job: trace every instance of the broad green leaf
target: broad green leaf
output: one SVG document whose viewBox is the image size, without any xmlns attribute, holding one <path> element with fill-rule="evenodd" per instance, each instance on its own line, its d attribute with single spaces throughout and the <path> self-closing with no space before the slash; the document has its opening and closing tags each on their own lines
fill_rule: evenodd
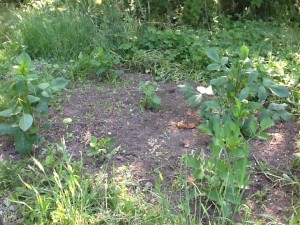
<svg viewBox="0 0 300 225">
<path fill-rule="evenodd" d="M 246 87 L 242 89 L 239 96 L 239 100 L 241 101 L 248 98 L 250 92 L 250 88 L 248 87 Z"/>
<path fill-rule="evenodd" d="M 223 66 L 227 64 L 228 62 L 228 57 L 222 57 L 221 60 L 220 64 Z"/>
<path fill-rule="evenodd" d="M 17 58 L 18 63 L 20 64 L 26 62 L 24 63 L 31 64 L 31 59 L 29 55 L 28 55 L 24 50 Z"/>
<path fill-rule="evenodd" d="M 199 128 L 198 129 L 203 132 L 209 134 L 207 135 L 212 135 L 212 133 L 210 129 L 207 125 L 201 125 L 197 127 Z"/>
<path fill-rule="evenodd" d="M 263 120 L 265 118 L 271 118 L 272 113 L 271 112 L 271 111 L 267 109 L 262 109 L 264 110 L 261 110 L 259 117 L 260 120 Z"/>
<path fill-rule="evenodd" d="M 212 154 L 214 156 L 219 158 L 221 154 L 224 147 L 225 147 L 224 143 L 223 143 L 218 139 L 220 138 L 214 138 L 216 137 L 212 136 L 212 139 L 214 143 L 210 144 L 209 147 Z"/>
<path fill-rule="evenodd" d="M 207 67 L 208 70 L 213 70 L 211 71 L 216 70 L 217 70 L 221 68 L 221 65 L 216 63 L 211 63 L 213 64 L 209 64 Z"/>
<path fill-rule="evenodd" d="M 219 115 L 216 115 L 213 119 L 213 130 L 214 132 L 216 137 L 218 137 L 220 134 L 222 128 L 221 127 L 221 120 Z"/>
<path fill-rule="evenodd" d="M 258 128 L 258 124 L 255 118 L 253 118 L 255 117 L 251 118 L 249 125 L 250 129 L 252 134 L 255 134 Z"/>
<path fill-rule="evenodd" d="M 11 135 L 16 134 L 19 129 L 17 125 L 14 123 L 1 123 L 0 126 L 0 135 Z"/>
<path fill-rule="evenodd" d="M 0 116 L 5 117 L 11 117 L 9 116 L 13 115 L 13 109 L 11 108 L 3 111 L 0 111 Z"/>
<path fill-rule="evenodd" d="M 251 67 L 252 69 L 252 62 L 248 57 L 244 60 L 243 65 L 243 69 L 247 69 L 251 71 L 252 71 Z"/>
<path fill-rule="evenodd" d="M 273 126 L 274 125 L 274 121 L 270 118 L 265 118 L 261 120 L 260 124 L 261 130 L 265 130 Z"/>
<path fill-rule="evenodd" d="M 274 103 L 270 103 L 268 107 L 268 109 L 272 110 L 277 111 L 285 110 L 288 105 L 286 103 L 280 104 Z"/>
<path fill-rule="evenodd" d="M 287 87 L 276 85 L 271 85 L 268 87 L 276 96 L 281 97 L 287 97 L 289 96 L 289 92 Z"/>
<path fill-rule="evenodd" d="M 127 50 L 131 48 L 132 46 L 132 45 L 128 43 L 124 43 L 120 45 L 119 48 L 120 49 Z"/>
<path fill-rule="evenodd" d="M 32 84 L 31 82 L 28 82 L 28 88 L 29 94 L 34 95 L 36 95 L 37 90 L 37 86 Z"/>
<path fill-rule="evenodd" d="M 47 91 L 43 91 L 41 92 L 42 96 L 43 96 L 47 98 L 50 98 L 51 97 L 49 93 Z"/>
<path fill-rule="evenodd" d="M 249 102 L 248 105 L 249 108 L 253 110 L 257 110 L 262 108 L 262 103 L 256 102 Z"/>
<path fill-rule="evenodd" d="M 189 107 L 193 108 L 199 106 L 199 105 L 202 101 L 203 100 L 203 96 L 202 94 L 199 94 L 191 96 L 188 100 L 188 103 Z"/>
<path fill-rule="evenodd" d="M 225 148 L 225 143 L 222 135 L 222 137 L 216 137 L 216 135 L 215 133 L 212 137 L 212 139 L 213 143 L 210 146 L 211 154 L 212 152 L 214 156 L 220 157 L 223 149 Z M 221 129 L 219 131 L 220 135 L 221 134 L 225 133 L 223 131 L 225 130 Z"/>
<path fill-rule="evenodd" d="M 53 123 L 51 122 L 47 122 L 43 124 L 42 127 L 42 128 L 46 130 L 49 130 L 53 127 Z"/>
<path fill-rule="evenodd" d="M 220 62 L 220 58 L 218 52 L 214 49 L 209 49 L 207 52 L 207 56 L 214 61 L 218 63 Z"/>
<path fill-rule="evenodd" d="M 244 60 L 248 57 L 249 53 L 249 48 L 245 45 L 243 45 L 240 50 L 240 51 L 239 55 L 240 59 Z"/>
<path fill-rule="evenodd" d="M 200 169 L 201 164 L 200 162 L 196 157 L 192 156 L 187 156 L 186 158 L 185 156 L 185 160 L 186 166 L 187 166 L 194 169 Z"/>
<path fill-rule="evenodd" d="M 54 91 L 58 91 L 64 88 L 65 88 L 69 81 L 64 78 L 58 78 L 54 79 L 51 83 L 51 87 Z"/>
<path fill-rule="evenodd" d="M 254 83 L 257 79 L 259 75 L 259 73 L 257 71 L 253 70 L 249 70 L 244 73 L 247 74 L 249 78 L 249 81 L 248 82 L 250 85 Z"/>
<path fill-rule="evenodd" d="M 115 78 L 119 78 L 123 73 L 123 71 L 121 70 L 114 70 L 112 73 L 113 77 Z"/>
<path fill-rule="evenodd" d="M 293 114 L 286 111 L 287 110 L 283 110 L 279 112 L 280 117 L 284 120 L 286 121 L 290 121 L 294 119 L 294 115 Z"/>
<path fill-rule="evenodd" d="M 258 89 L 257 94 L 258 92 L 258 97 L 260 101 L 265 101 L 267 97 L 267 92 L 264 86 L 260 86 Z"/>
<path fill-rule="evenodd" d="M 220 111 L 221 108 L 217 101 L 206 101 L 205 104 L 208 108 Z"/>
<path fill-rule="evenodd" d="M 225 76 L 221 76 L 221 77 L 210 80 L 210 84 L 216 86 L 220 86 L 226 84 L 228 82 L 228 78 Z"/>
<path fill-rule="evenodd" d="M 263 85 L 266 87 L 268 87 L 274 84 L 272 80 L 267 78 L 264 78 L 263 81 Z"/>
<path fill-rule="evenodd" d="M 35 103 L 40 101 L 40 98 L 37 97 L 32 95 L 28 95 L 28 97 L 27 97 L 30 103 L 30 104 Z"/>
<path fill-rule="evenodd" d="M 114 60 L 113 58 L 113 64 L 116 65 L 120 64 L 120 59 L 119 58 L 115 58 Z"/>
<path fill-rule="evenodd" d="M 15 75 L 16 80 L 21 81 L 26 81 L 26 77 L 22 75 Z"/>
<path fill-rule="evenodd" d="M 271 135 L 270 137 L 266 132 L 261 132 L 257 134 L 257 137 L 263 140 L 267 140 L 270 139 Z"/>
<path fill-rule="evenodd" d="M 29 74 L 27 77 L 28 82 L 29 81 L 33 81 L 38 79 L 39 77 L 35 74 Z"/>
<path fill-rule="evenodd" d="M 33 146 L 34 142 L 34 138 L 31 138 L 23 132 L 20 131 L 15 134 L 15 145 L 16 151 L 17 151 L 23 154 L 27 154 L 32 151 Z"/>
<path fill-rule="evenodd" d="M 21 95 L 25 94 L 27 90 L 26 85 L 24 81 L 20 81 L 20 80 L 16 82 L 14 86 L 13 84 L 13 89 L 17 94 Z"/>
<path fill-rule="evenodd" d="M 223 201 L 221 196 L 220 195 L 219 190 L 214 189 L 210 189 L 212 190 L 208 193 L 208 196 L 207 196 L 209 200 L 213 201 L 220 205 L 221 205 Z"/>
<path fill-rule="evenodd" d="M 152 100 L 152 105 L 154 109 L 158 109 L 160 107 L 161 103 L 161 99 L 157 96 L 156 95 L 152 97 L 151 102 Z"/>
<path fill-rule="evenodd" d="M 42 83 L 38 85 L 39 88 L 43 90 L 44 90 L 50 86 L 50 84 L 48 83 Z"/>
<path fill-rule="evenodd" d="M 95 136 L 91 136 L 90 141 L 90 146 L 95 148 L 96 146 L 97 148 L 97 143 L 98 141 L 96 137 Z"/>
<path fill-rule="evenodd" d="M 184 85 L 180 85 L 178 86 L 180 91 L 182 91 L 184 95 L 185 99 L 187 99 L 194 95 L 196 92 L 195 88 L 190 85 L 186 84 Z"/>
<path fill-rule="evenodd" d="M 25 113 L 24 113 L 20 119 L 19 124 L 20 129 L 24 131 L 24 132 L 28 130 L 32 125 L 33 123 L 33 119 L 32 115 Z"/>
<path fill-rule="evenodd" d="M 35 105 L 35 110 L 40 113 L 44 115 L 48 114 L 49 110 L 48 102 L 44 101 L 40 101 L 37 105 L 36 107 Z"/>
<path fill-rule="evenodd" d="M 242 127 L 243 133 L 244 134 L 249 137 L 252 137 L 255 133 L 256 135 L 256 132 L 258 128 L 258 123 L 255 117 L 251 117 L 245 121 Z"/>
</svg>

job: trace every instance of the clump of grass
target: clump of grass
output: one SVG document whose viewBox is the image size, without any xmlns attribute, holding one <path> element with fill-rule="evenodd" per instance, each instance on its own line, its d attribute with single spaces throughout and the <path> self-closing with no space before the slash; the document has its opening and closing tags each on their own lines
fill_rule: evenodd
<svg viewBox="0 0 300 225">
<path fill-rule="evenodd" d="M 94 22 L 89 15 L 78 10 L 68 10 L 66 9 L 62 10 L 46 7 L 23 12 L 19 14 L 20 22 L 19 20 L 20 33 L 20 37 L 24 46 L 26 47 L 27 52 L 35 58 L 39 57 L 46 58 L 54 58 L 64 60 L 68 60 L 77 57 L 81 52 L 90 51 L 95 43 L 95 39 L 97 32 Z"/>
<path fill-rule="evenodd" d="M 91 224 L 171 224 L 171 213 L 167 210 L 161 209 L 165 206 L 150 203 L 149 199 L 157 199 L 156 202 L 160 201 L 157 197 L 148 192 L 148 197 L 142 190 L 133 180 L 127 167 L 123 166 L 113 170 L 110 177 L 104 168 L 96 174 L 90 174 L 84 170 L 83 160 L 76 162 L 73 161 L 71 156 L 67 153 L 66 147 L 64 143 L 51 146 L 44 151 L 46 157 L 33 158 L 24 174 L 22 170 L 18 171 L 19 177 L 15 172 L 14 175 L 22 181 L 23 185 L 11 190 L 14 202 L 19 204 L 21 212 L 25 220 L 24 224 L 61 224 L 59 225 Z M 5 170 L 1 167 L 0 175 Z"/>
</svg>

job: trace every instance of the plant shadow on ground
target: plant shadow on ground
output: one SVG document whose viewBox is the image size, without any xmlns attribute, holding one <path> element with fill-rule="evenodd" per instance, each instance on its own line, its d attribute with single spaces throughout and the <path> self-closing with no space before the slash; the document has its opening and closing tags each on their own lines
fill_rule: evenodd
<svg viewBox="0 0 300 225">
<path fill-rule="evenodd" d="M 69 90 L 65 95 L 59 96 L 62 100 L 60 110 L 52 109 L 49 118 L 53 125 L 52 129 L 44 133 L 45 138 L 51 143 L 65 137 L 68 149 L 75 159 L 80 160 L 82 152 L 84 159 L 85 167 L 88 172 L 98 172 L 104 162 L 96 157 L 87 157 L 90 136 L 100 137 L 116 137 L 116 145 L 122 148 L 115 154 L 110 162 L 116 167 L 126 165 L 141 186 L 154 185 L 159 178 L 159 171 L 163 174 L 165 184 L 169 193 L 176 192 L 171 186 L 178 177 L 180 172 L 180 160 L 183 154 L 209 154 L 208 147 L 211 139 L 206 135 L 202 134 L 196 129 L 183 129 L 179 124 L 183 122 L 187 124 L 199 123 L 200 119 L 195 112 L 189 110 L 183 96 L 175 84 L 159 83 L 157 94 L 162 98 L 162 107 L 157 111 L 143 110 L 140 103 L 143 94 L 139 89 L 139 82 L 147 80 L 151 80 L 151 76 L 146 74 L 124 74 L 122 81 L 115 84 L 103 83 L 90 83 L 83 85 L 79 85 Z M 246 193 L 247 196 L 252 196 L 247 201 L 247 205 L 257 214 L 266 214 L 272 216 L 274 221 L 282 222 L 293 213 L 290 204 L 293 197 L 291 188 L 276 181 L 276 172 L 269 170 L 269 165 L 286 172 L 290 168 L 292 155 L 295 149 L 293 144 L 300 126 L 295 122 L 283 122 L 278 124 L 267 132 L 273 137 L 267 141 L 261 141 L 256 139 L 251 142 L 251 158 L 254 172 L 251 178 L 250 186 Z M 12 155 L 17 158 L 12 142 L 5 137 L 0 139 L 3 143 L 0 148 L 0 153 L 6 157 Z M 71 118 L 72 122 L 68 125 L 63 123 L 63 118 Z M 174 197 L 176 201 L 176 193 Z"/>
</svg>

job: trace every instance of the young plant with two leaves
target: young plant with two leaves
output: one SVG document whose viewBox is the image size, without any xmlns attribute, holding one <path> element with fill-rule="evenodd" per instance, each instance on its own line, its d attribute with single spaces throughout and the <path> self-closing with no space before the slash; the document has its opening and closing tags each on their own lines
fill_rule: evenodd
<svg viewBox="0 0 300 225">
<path fill-rule="evenodd" d="M 53 93 L 64 89 L 69 82 L 63 78 L 56 78 L 49 82 L 41 82 L 35 71 L 35 69 L 30 57 L 26 52 L 22 52 L 17 58 L 18 65 L 14 67 L 15 71 L 14 75 L 8 86 L 7 90 L 5 90 L 3 94 L 7 102 L 7 109 L 0 112 L 0 117 L 4 117 L 6 122 L 0 123 L 0 135 L 13 135 L 15 139 L 15 149 L 19 152 L 24 154 L 28 153 L 33 149 L 33 145 L 38 145 L 42 141 L 41 137 L 38 133 L 40 124 L 37 121 L 39 115 L 46 116 L 49 111 L 49 103 L 53 95 Z"/>
<path fill-rule="evenodd" d="M 260 138 L 265 140 L 269 138 L 265 130 L 273 126 L 275 121 L 282 119 L 287 120 L 292 119 L 292 114 L 286 111 L 287 105 L 268 101 L 268 96 L 275 95 L 276 97 L 285 98 L 289 96 L 288 88 L 275 84 L 270 77 L 263 77 L 254 67 L 249 57 L 249 48 L 243 45 L 240 50 L 238 58 L 234 58 L 229 61 L 228 57 L 220 57 L 216 50 L 212 49 L 208 51 L 207 56 L 214 62 L 208 65 L 207 69 L 214 72 L 219 76 L 209 82 L 210 86 L 205 88 L 201 86 L 196 89 L 189 85 L 182 85 L 180 88 L 188 102 L 190 107 L 199 107 L 199 115 L 204 123 L 198 128 L 212 137 L 212 142 L 209 147 L 212 156 L 201 167 L 199 160 L 193 156 L 187 157 L 186 162 L 191 169 L 194 177 L 202 186 L 206 197 L 218 205 L 223 216 L 227 217 L 232 213 L 233 206 L 238 206 L 241 201 L 243 191 L 248 184 L 248 168 L 249 140 L 256 137 Z M 203 94 L 215 96 L 203 102 Z"/>
</svg>

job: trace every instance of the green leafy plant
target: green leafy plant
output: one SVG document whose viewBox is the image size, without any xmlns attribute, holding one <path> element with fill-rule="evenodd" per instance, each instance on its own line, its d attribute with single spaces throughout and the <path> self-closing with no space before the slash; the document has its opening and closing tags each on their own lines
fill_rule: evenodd
<svg viewBox="0 0 300 225">
<path fill-rule="evenodd" d="M 92 60 L 92 65 L 95 69 L 97 75 L 109 81 L 114 81 L 122 75 L 122 70 L 119 70 L 115 68 L 120 64 L 120 60 L 118 56 L 108 51 L 106 51 L 102 48 L 99 48 L 94 56 Z"/>
<path fill-rule="evenodd" d="M 8 122 L 2 123 L 0 125 L 0 135 L 14 135 L 15 139 L 15 147 L 18 152 L 27 153 L 31 151 L 34 144 L 38 145 L 41 139 L 38 133 L 39 124 L 37 122 L 37 115 L 47 115 L 49 111 L 49 103 L 53 95 L 53 93 L 64 89 L 69 82 L 63 78 L 56 78 L 49 83 L 41 82 L 35 72 L 35 70 L 30 57 L 26 52 L 22 52 L 17 58 L 18 65 L 15 68 L 15 74 L 12 79 L 11 84 L 4 94 L 6 97 L 8 104 L 8 109 L 0 112 L 0 116 L 7 118 Z"/>
<path fill-rule="evenodd" d="M 114 137 L 103 137 L 99 139 L 94 136 L 91 136 L 90 141 L 90 147 L 88 150 L 87 155 L 90 156 L 95 156 L 100 157 L 101 160 L 107 158 L 109 159 L 119 151 L 120 147 L 116 147 L 116 148 L 113 146 L 116 140 Z"/>
<path fill-rule="evenodd" d="M 265 123 L 270 124 L 279 119 L 291 120 L 294 116 L 286 110 L 287 104 L 284 103 L 280 104 L 267 101 L 268 97 L 274 95 L 277 97 L 285 98 L 289 96 L 289 92 L 286 87 L 275 84 L 270 77 L 262 77 L 253 67 L 251 60 L 248 58 L 249 50 L 245 45 L 240 50 L 239 58 L 231 62 L 230 65 L 227 57 L 220 57 L 218 53 L 213 49 L 208 50 L 208 57 L 214 61 L 206 68 L 211 71 L 217 71 L 217 73 L 224 73 L 217 78 L 211 80 L 210 83 L 215 99 L 201 104 L 203 99 L 202 87 L 197 88 L 199 91 L 188 85 L 181 86 L 181 88 L 189 102 L 189 106 L 194 107 L 201 105 L 199 113 L 201 117 L 210 120 L 216 116 L 220 116 L 223 118 L 230 119 L 236 123 L 241 129 L 243 134 L 249 137 L 253 136 L 257 130 L 260 122 L 264 128 Z M 260 137 L 266 136 L 263 132 Z"/>
<path fill-rule="evenodd" d="M 142 100 L 141 99 L 141 104 L 144 109 L 159 109 L 161 105 L 161 101 L 160 97 L 156 95 L 156 86 L 157 86 L 156 82 L 153 82 L 148 81 L 144 82 L 141 82 L 139 86 L 140 86 L 140 88 L 144 94 L 144 96 Z"/>
<path fill-rule="evenodd" d="M 234 59 L 230 62 L 227 57 L 220 57 L 216 50 L 212 49 L 208 50 L 207 56 L 214 61 L 206 69 L 222 73 L 219 77 L 211 80 L 208 88 L 200 86 L 196 89 L 189 85 L 184 85 L 180 87 L 188 101 L 190 107 L 199 107 L 199 114 L 203 119 L 203 124 L 198 128 L 212 137 L 212 142 L 210 145 L 211 157 L 203 165 L 197 158 L 193 157 L 188 158 L 187 165 L 192 168 L 194 179 L 199 182 L 205 183 L 203 190 L 207 198 L 215 202 L 219 205 L 223 216 L 228 217 L 232 212 L 232 206 L 236 206 L 240 204 L 243 191 L 248 183 L 249 176 L 247 168 L 249 163 L 247 159 L 249 152 L 249 146 L 247 138 L 251 138 L 258 137 L 266 140 L 269 137 L 265 131 L 272 126 L 277 119 L 291 119 L 292 115 L 286 111 L 287 104 L 267 103 L 268 95 L 273 94 L 278 97 L 289 97 L 288 88 L 274 84 L 270 77 L 261 77 L 258 71 L 254 70 L 251 60 L 248 58 L 249 50 L 246 46 L 242 46 L 239 55 L 238 59 Z M 205 95 L 215 95 L 212 100 L 202 102 Z"/>
</svg>

